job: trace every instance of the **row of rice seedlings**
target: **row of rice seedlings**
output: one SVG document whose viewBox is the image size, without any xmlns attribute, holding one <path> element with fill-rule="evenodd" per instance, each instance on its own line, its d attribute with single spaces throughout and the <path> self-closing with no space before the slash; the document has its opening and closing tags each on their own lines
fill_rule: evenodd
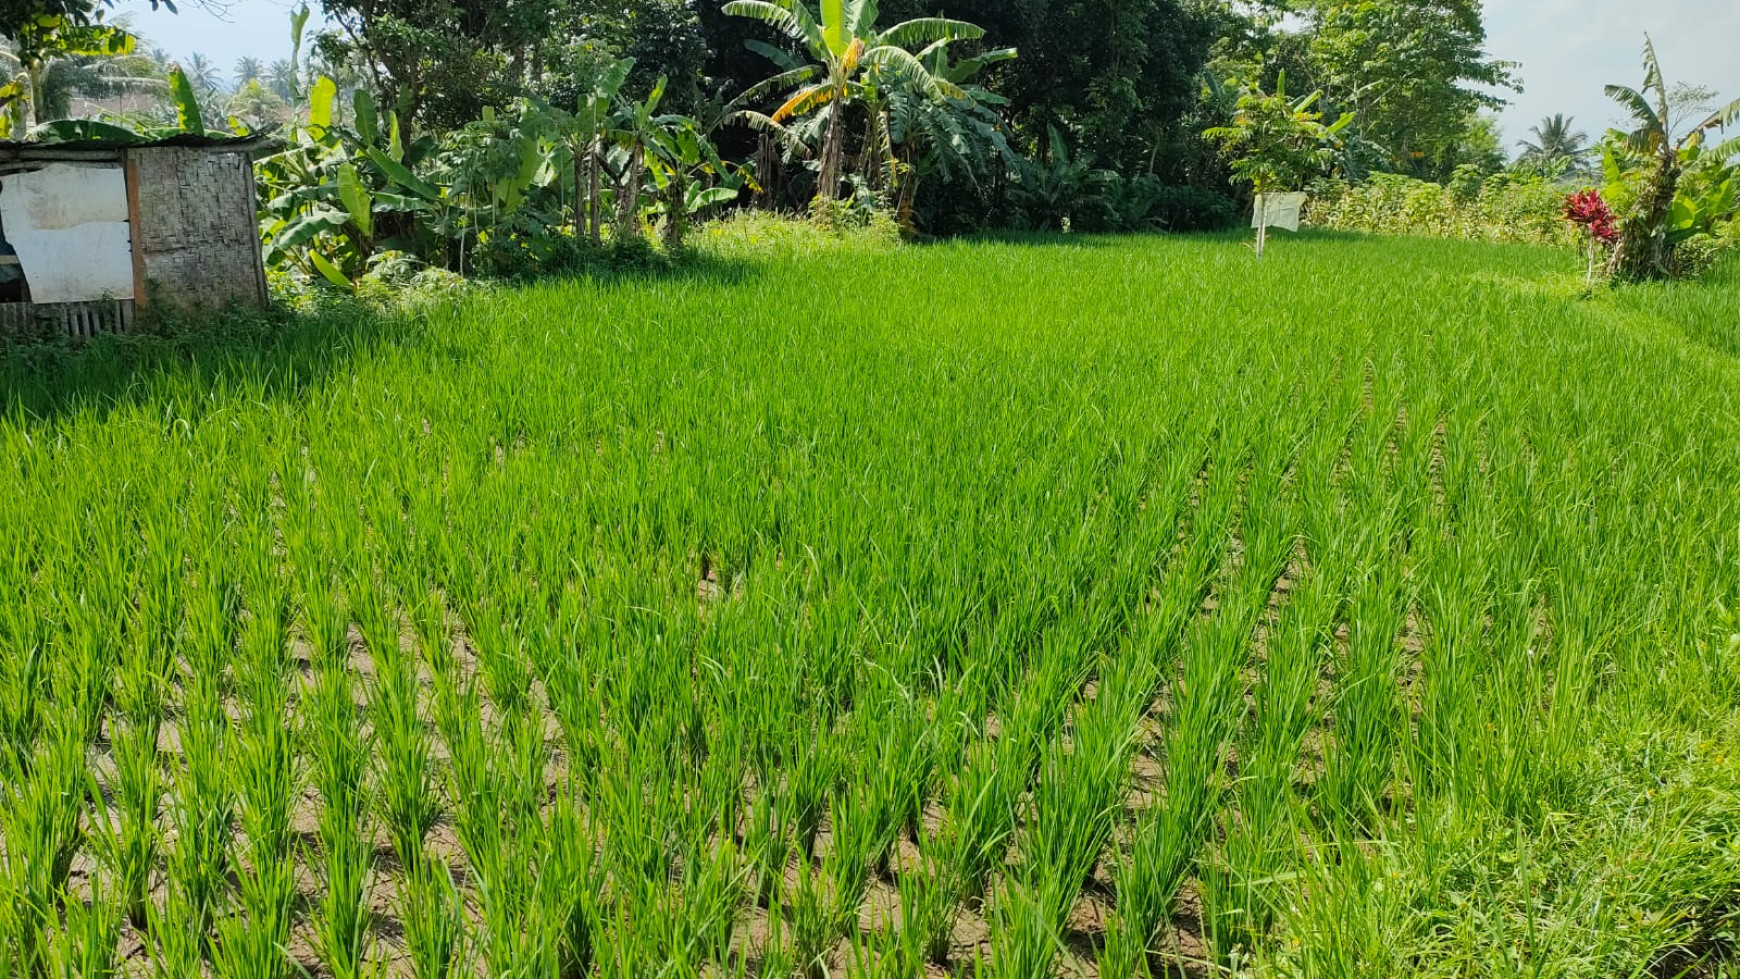
<svg viewBox="0 0 1740 979">
<path fill-rule="evenodd" d="M 293 685 L 296 675 L 290 656 L 291 603 L 288 583 L 281 576 L 270 529 L 256 528 L 242 549 L 242 587 L 248 598 L 246 625 L 239 638 L 234 671 L 238 711 L 229 758 L 242 847 L 235 863 L 237 914 L 218 921 L 215 966 L 219 975 L 281 979 L 291 971 L 287 951 L 295 887 L 290 831 L 291 806 L 301 793 L 301 776 L 296 763 L 297 733 L 294 728 Z M 266 514 L 265 500 L 253 500 L 248 512 Z"/>
<path fill-rule="evenodd" d="M 231 772 L 236 753 L 226 704 L 233 688 L 229 666 L 236 649 L 241 613 L 240 587 L 221 550 L 203 556 L 187 589 L 187 639 L 180 678 L 181 708 L 174 729 L 179 755 L 172 770 L 172 793 L 167 815 L 171 843 L 166 846 L 164 898 L 148 909 L 148 929 L 153 945 L 153 968 L 165 975 L 188 975 L 199 971 L 212 952 L 212 933 L 218 919 L 231 911 L 229 879 L 237 802 Z M 205 521 L 215 519 L 209 502 L 198 513 Z"/>
<path fill-rule="evenodd" d="M 147 902 L 153 874 L 161 854 L 158 818 L 166 787 L 159 745 L 171 704 L 177 667 L 175 653 L 182 630 L 182 559 L 169 509 L 148 511 L 141 525 L 144 562 L 137 589 L 138 623 L 118 658 L 115 682 L 115 715 L 110 731 L 114 772 L 110 787 L 113 797 L 113 817 L 99 809 L 96 820 L 108 830 L 104 861 L 129 924 L 141 932 L 147 925 Z"/>
<path fill-rule="evenodd" d="M 1400 394 L 1385 383 L 1374 392 L 1373 406 L 1365 422 L 1353 435 L 1342 485 L 1348 506 L 1343 518 L 1355 531 L 1340 542 L 1349 550 L 1348 640 L 1334 664 L 1335 688 L 1331 705 L 1332 743 L 1326 753 L 1323 773 L 1312 789 L 1322 815 L 1344 840 L 1370 833 L 1392 802 L 1406 725 L 1399 689 L 1402 626 L 1410 602 L 1401 561 L 1407 542 L 1405 502 L 1420 495 L 1424 487 L 1402 485 L 1396 477 L 1392 455 L 1394 421 L 1400 410 Z"/>
<path fill-rule="evenodd" d="M 1249 703 L 1249 716 L 1235 735 L 1236 773 L 1199 866 L 1202 937 L 1220 965 L 1232 968 L 1265 938 L 1283 882 L 1289 875 L 1303 821 L 1294 783 L 1306 734 L 1322 712 L 1315 700 L 1335 617 L 1340 608 L 1347 555 L 1338 539 L 1311 539 L 1312 531 L 1337 526 L 1339 498 L 1334 486 L 1339 453 L 1358 415 L 1354 405 L 1330 401 L 1317 417 L 1301 412 L 1310 427 L 1277 426 L 1292 437 L 1270 439 L 1254 445 L 1242 529 L 1245 571 L 1224 614 L 1236 614 L 1254 588 L 1267 588 L 1261 621 L 1251 638 L 1250 690 L 1239 697 Z M 1290 591 L 1280 594 L 1279 579 L 1291 572 Z"/>
<path fill-rule="evenodd" d="M 311 914 L 315 948 L 322 967 L 337 979 L 362 979 L 369 967 L 370 895 L 375 885 L 372 836 L 374 807 L 368 777 L 374 747 L 372 731 L 364 725 L 356 705 L 348 639 L 349 619 L 338 593 L 340 586 L 336 572 L 317 559 L 304 574 L 301 595 L 302 620 L 311 652 L 311 676 L 300 702 L 310 781 L 318 797 L 314 848 L 303 855 L 321 885 Z"/>
<path fill-rule="evenodd" d="M 1224 561 L 1235 520 L 1245 448 L 1233 435 L 1223 432 L 1206 480 L 1199 487 L 1200 500 L 1188 540 L 1174 570 L 1163 583 L 1160 615 L 1179 624 L 1181 666 L 1168 691 L 1170 701 L 1164 736 L 1164 796 L 1137 815 L 1128 848 L 1119 853 L 1113 874 L 1118 916 L 1107 937 L 1107 955 L 1124 968 L 1143 969 L 1208 828 L 1224 743 L 1242 707 L 1236 695 L 1244 647 L 1262 598 L 1233 599 L 1256 591 L 1248 586 L 1220 596 L 1220 606 L 1212 616 L 1193 620 Z"/>
<path fill-rule="evenodd" d="M 1097 684 L 1092 698 L 1075 705 L 1067 738 L 1058 736 L 1046 747 L 1022 809 L 1024 817 L 1016 854 L 993 903 L 991 968 L 998 975 L 1047 975 L 1065 945 L 1071 914 L 1080 893 L 1106 849 L 1124 805 L 1130 766 L 1144 714 L 1170 664 L 1169 649 L 1188 620 L 1187 606 L 1200 601 L 1208 583 L 1208 563 L 1202 560 L 1216 545 L 1198 546 L 1191 559 L 1167 564 L 1188 516 L 1189 494 L 1206 446 L 1187 436 L 1181 451 L 1173 449 L 1158 482 L 1124 489 L 1137 505 L 1127 508 L 1133 522 L 1102 575 L 1085 623 L 1072 618 L 1085 648 L 1102 650 L 1093 664 Z M 1221 528 L 1211 520 L 1194 529 L 1216 542 Z M 1161 599 L 1157 609 L 1150 605 L 1158 574 Z"/>
</svg>

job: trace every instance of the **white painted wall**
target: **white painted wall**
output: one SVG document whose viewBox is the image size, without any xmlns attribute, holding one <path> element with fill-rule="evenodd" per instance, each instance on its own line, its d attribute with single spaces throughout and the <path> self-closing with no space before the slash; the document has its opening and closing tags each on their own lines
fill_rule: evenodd
<svg viewBox="0 0 1740 979">
<path fill-rule="evenodd" d="M 118 166 L 80 166 L 69 164 L 49 164 L 38 170 L 1 176 L 0 213 L 7 241 L 16 249 L 34 302 L 44 303 L 133 298 L 133 268 L 124 171 Z"/>
</svg>

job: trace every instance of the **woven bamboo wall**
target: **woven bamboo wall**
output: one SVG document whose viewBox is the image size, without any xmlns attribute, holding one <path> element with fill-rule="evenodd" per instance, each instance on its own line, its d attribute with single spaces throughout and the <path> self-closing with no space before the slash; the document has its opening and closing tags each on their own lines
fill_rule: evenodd
<svg viewBox="0 0 1740 979">
<path fill-rule="evenodd" d="M 134 224 L 135 260 L 150 303 L 177 309 L 220 308 L 231 304 L 258 305 L 266 301 L 266 285 L 261 265 L 253 172 L 247 153 L 215 151 L 208 148 L 152 147 L 128 150 L 128 170 L 138 200 Z"/>
</svg>

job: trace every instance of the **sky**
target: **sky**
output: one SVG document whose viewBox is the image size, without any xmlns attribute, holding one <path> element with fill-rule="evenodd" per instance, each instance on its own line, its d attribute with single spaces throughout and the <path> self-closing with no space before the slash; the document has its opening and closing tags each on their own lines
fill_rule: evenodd
<svg viewBox="0 0 1740 979">
<path fill-rule="evenodd" d="M 1596 136 L 1624 116 L 1603 93 L 1604 84 L 1620 83 L 1638 87 L 1642 80 L 1641 54 L 1645 32 L 1652 37 L 1668 83 L 1685 82 L 1706 86 L 1726 99 L 1740 98 L 1740 0 L 1485 0 L 1489 50 L 1495 58 L 1519 62 L 1523 90 L 1500 115 L 1510 143 L 1525 138 L 1542 117 L 1561 112 L 1574 117 L 1576 127 Z"/>
<path fill-rule="evenodd" d="M 1523 92 L 1508 96 L 1512 103 L 1500 114 L 1507 141 L 1513 146 L 1544 116 L 1561 112 L 1574 117 L 1576 126 L 1594 136 L 1621 119 L 1616 106 L 1602 94 L 1603 85 L 1615 81 L 1635 86 L 1641 81 L 1640 52 L 1645 31 L 1653 36 L 1669 82 L 1684 81 L 1710 87 L 1730 100 L 1740 94 L 1740 0 L 1485 0 L 1490 55 L 1519 63 Z M 182 0 L 180 13 L 151 12 L 145 0 L 119 0 L 117 13 L 132 13 L 133 28 L 178 59 L 198 50 L 227 68 L 245 54 L 268 62 L 289 54 L 289 13 L 299 0 L 233 0 L 202 8 L 199 0 Z"/>
</svg>

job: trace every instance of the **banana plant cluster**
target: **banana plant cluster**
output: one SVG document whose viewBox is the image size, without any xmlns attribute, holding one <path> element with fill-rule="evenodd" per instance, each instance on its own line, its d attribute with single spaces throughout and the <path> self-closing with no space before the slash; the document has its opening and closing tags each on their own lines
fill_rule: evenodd
<svg viewBox="0 0 1740 979">
<path fill-rule="evenodd" d="M 1609 261 L 1609 271 L 1620 279 L 1633 280 L 1672 276 L 1680 272 L 1677 249 L 1695 237 L 1715 231 L 1717 222 L 1735 217 L 1737 198 L 1736 169 L 1728 163 L 1740 154 L 1740 137 L 1710 146 L 1710 136 L 1740 122 L 1740 99 L 1730 101 L 1677 137 L 1670 121 L 1669 93 L 1663 69 L 1652 40 L 1646 36 L 1643 59 L 1645 78 L 1640 90 L 1622 85 L 1606 85 L 1606 93 L 1632 116 L 1632 130 L 1611 132 L 1602 158 L 1608 198 L 1620 202 L 1623 214 L 1619 240 Z"/>
<path fill-rule="evenodd" d="M 324 77 L 311 88 L 306 124 L 292 133 L 287 150 L 260 162 L 259 173 L 266 191 L 261 224 L 268 265 L 351 290 L 365 275 L 406 260 L 459 272 L 516 270 L 559 262 L 580 246 L 640 240 L 657 224 L 667 247 L 680 247 L 691 214 L 735 200 L 749 174 L 721 160 L 695 119 L 659 111 L 665 88 L 662 78 L 645 98 L 631 99 L 622 90 L 633 60 L 616 61 L 584 88 L 573 109 L 525 98 L 499 112 L 487 107 L 478 120 L 449 134 L 408 138 L 395 111 L 380 108 L 366 91 L 356 92 L 348 122 L 338 119 L 336 85 Z"/>
<path fill-rule="evenodd" d="M 267 263 L 275 268 L 291 267 L 346 288 L 368 271 L 378 254 L 390 251 L 427 254 L 431 241 L 446 225 L 452 196 L 416 175 L 415 169 L 432 155 L 435 142 L 427 136 L 407 143 L 395 112 L 381 113 L 367 92 L 355 93 L 351 125 L 343 125 L 335 119 L 336 85 L 324 76 L 311 87 L 306 124 L 295 130 L 285 150 L 261 161 L 257 169 L 265 194 L 261 225 Z"/>
<path fill-rule="evenodd" d="M 1015 57 L 1015 49 L 1001 49 L 951 66 L 946 49 L 953 41 L 983 38 L 982 27 L 942 17 L 921 17 L 879 29 L 877 0 L 825 0 L 814 13 L 802 0 L 732 0 L 723 6 L 724 13 L 762 21 L 807 55 L 807 62 L 783 49 L 752 39 L 747 45 L 773 62 L 780 71 L 737 97 L 731 119 L 756 129 L 781 146 L 787 159 L 816 156 L 816 198 L 825 205 L 838 197 L 843 181 L 884 195 L 897 191 L 905 174 L 913 173 L 923 152 L 933 154 L 924 162 L 934 169 L 942 156 L 969 153 L 983 157 L 1000 151 L 1002 142 L 995 113 L 987 108 L 1001 102 L 968 82 L 986 66 Z M 775 95 L 782 101 L 769 113 L 752 106 Z M 862 118 L 863 134 L 853 141 L 849 129 Z M 855 142 L 859 149 L 855 160 L 848 159 L 848 145 Z M 910 199 L 899 204 L 910 211 Z"/>
</svg>

